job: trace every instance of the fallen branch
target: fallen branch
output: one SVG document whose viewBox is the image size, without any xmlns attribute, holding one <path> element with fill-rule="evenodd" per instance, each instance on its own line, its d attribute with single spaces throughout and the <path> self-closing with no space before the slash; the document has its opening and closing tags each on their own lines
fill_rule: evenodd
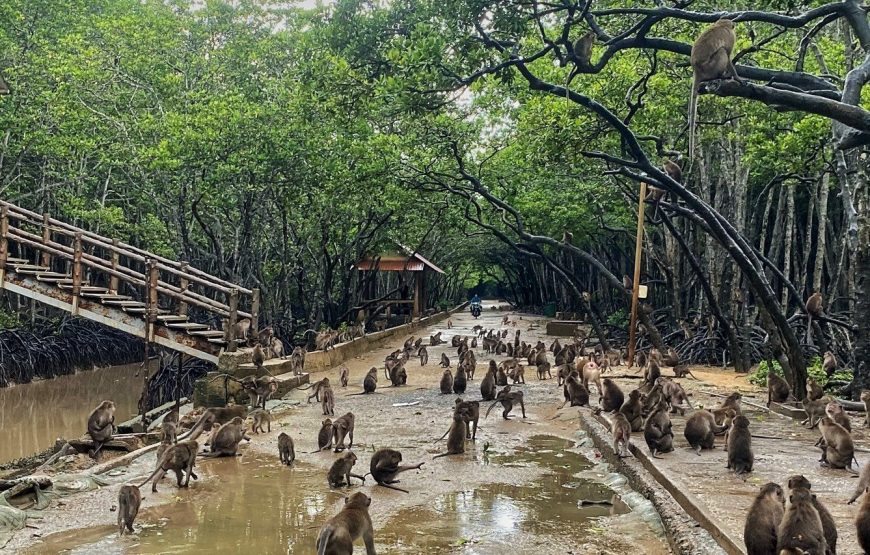
<svg viewBox="0 0 870 555">
<path fill-rule="evenodd" d="M 100 474 L 121 466 L 127 465 L 140 456 L 146 454 L 151 451 L 155 450 L 159 447 L 160 443 L 156 443 L 144 447 L 112 460 L 92 467 L 85 473 L 88 475 L 95 475 Z"/>
</svg>

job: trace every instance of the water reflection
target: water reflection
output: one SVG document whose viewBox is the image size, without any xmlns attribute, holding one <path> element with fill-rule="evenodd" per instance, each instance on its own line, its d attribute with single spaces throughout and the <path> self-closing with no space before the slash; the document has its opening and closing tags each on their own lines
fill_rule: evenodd
<svg viewBox="0 0 870 555">
<path fill-rule="evenodd" d="M 78 438 L 84 434 L 88 415 L 102 400 L 111 399 L 116 403 L 116 422 L 124 421 L 136 413 L 138 401 L 141 392 L 143 376 L 135 377 L 139 364 L 103 368 L 7 388 L 0 388 L 0 427 L 3 431 L 4 442 L 0 442 L 0 463 L 35 454 L 53 445 L 57 438 Z"/>
</svg>

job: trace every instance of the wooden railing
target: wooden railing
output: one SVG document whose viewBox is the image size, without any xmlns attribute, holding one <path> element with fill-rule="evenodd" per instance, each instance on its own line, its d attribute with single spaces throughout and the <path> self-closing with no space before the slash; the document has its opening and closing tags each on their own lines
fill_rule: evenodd
<svg viewBox="0 0 870 555">
<path fill-rule="evenodd" d="M 153 339 L 153 328 L 161 309 L 161 302 L 166 306 L 174 304 L 174 314 L 186 316 L 190 305 L 227 320 L 224 339 L 231 350 L 233 345 L 233 329 L 240 318 L 250 318 L 252 334 L 258 332 L 259 290 L 242 287 L 193 267 L 186 262 L 172 260 L 114 239 L 110 239 L 53 218 L 47 214 L 39 214 L 0 200 L 0 283 L 5 278 L 11 247 L 17 244 L 21 253 L 29 248 L 37 254 L 33 265 L 50 269 L 62 265 L 66 266 L 64 273 L 69 274 L 72 280 L 73 312 L 77 309 L 86 270 L 92 279 L 102 274 L 108 277 L 107 290 L 117 295 L 122 284 L 127 284 L 141 293 L 146 306 L 145 317 L 148 324 L 147 339 Z M 240 306 L 248 307 L 247 311 L 241 310 Z"/>
</svg>

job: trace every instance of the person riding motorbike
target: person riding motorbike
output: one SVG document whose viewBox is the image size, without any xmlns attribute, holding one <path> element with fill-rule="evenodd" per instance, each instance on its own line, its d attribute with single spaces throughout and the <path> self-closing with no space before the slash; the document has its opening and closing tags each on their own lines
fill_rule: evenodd
<svg viewBox="0 0 870 555">
<path fill-rule="evenodd" d="M 472 298 L 470 302 L 470 310 L 473 316 L 476 318 L 480 316 L 482 309 L 482 305 L 480 297 L 476 293 Z"/>
</svg>

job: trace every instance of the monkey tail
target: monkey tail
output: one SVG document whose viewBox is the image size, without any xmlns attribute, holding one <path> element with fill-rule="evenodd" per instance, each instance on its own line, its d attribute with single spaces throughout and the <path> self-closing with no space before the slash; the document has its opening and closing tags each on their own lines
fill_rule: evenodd
<svg viewBox="0 0 870 555">
<path fill-rule="evenodd" d="M 491 411 L 499 402 L 497 399 L 496 401 L 491 404 L 488 409 L 485 415 L 485 418 L 487 418 Z"/>
<path fill-rule="evenodd" d="M 333 528 L 329 523 L 321 528 L 316 542 L 317 546 L 317 555 L 325 555 L 329 542 L 334 532 Z"/>
<path fill-rule="evenodd" d="M 697 78 L 693 75 L 692 87 L 690 97 L 688 112 L 688 165 L 687 172 L 691 170 L 691 167 L 694 161 L 694 154 L 696 137 L 695 136 L 695 129 L 697 116 L 698 86 Z"/>
</svg>

